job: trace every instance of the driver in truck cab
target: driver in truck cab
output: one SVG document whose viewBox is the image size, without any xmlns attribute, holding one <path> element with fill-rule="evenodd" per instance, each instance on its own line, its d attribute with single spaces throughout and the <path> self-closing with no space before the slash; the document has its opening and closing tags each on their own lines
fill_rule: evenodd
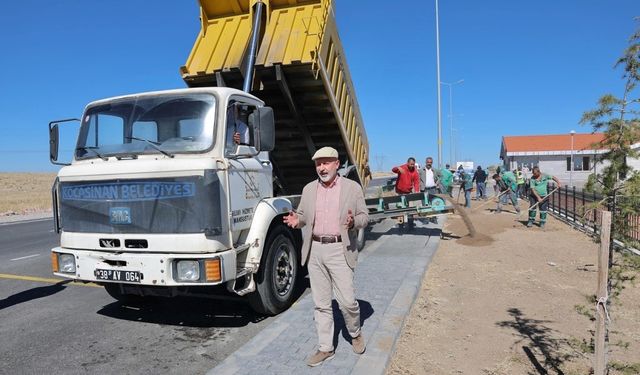
<svg viewBox="0 0 640 375">
<path fill-rule="evenodd" d="M 247 107 L 238 104 L 234 104 L 229 107 L 227 124 L 228 128 L 227 133 L 227 144 L 230 148 L 236 145 L 250 145 L 250 132 L 249 127 L 247 124 L 248 111 Z"/>
</svg>

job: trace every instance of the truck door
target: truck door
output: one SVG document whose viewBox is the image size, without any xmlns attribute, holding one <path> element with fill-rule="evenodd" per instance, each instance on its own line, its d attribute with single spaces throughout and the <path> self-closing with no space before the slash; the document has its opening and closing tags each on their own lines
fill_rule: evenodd
<svg viewBox="0 0 640 375">
<path fill-rule="evenodd" d="M 248 116 L 256 109 L 256 105 L 242 100 L 242 98 L 232 97 L 227 108 L 226 135 L 225 153 L 229 163 L 228 175 L 230 191 L 230 227 L 236 242 L 238 232 L 250 227 L 257 205 L 262 198 L 272 197 L 272 168 L 267 152 L 258 153 L 255 147 L 255 136 L 253 126 L 249 123 Z"/>
</svg>

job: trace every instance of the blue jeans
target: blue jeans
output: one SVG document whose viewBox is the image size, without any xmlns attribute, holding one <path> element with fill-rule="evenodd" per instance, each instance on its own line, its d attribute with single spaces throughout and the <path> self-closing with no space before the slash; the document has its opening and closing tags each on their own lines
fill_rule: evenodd
<svg viewBox="0 0 640 375">
<path fill-rule="evenodd" d="M 508 203 L 509 198 L 510 200 L 517 212 L 519 212 L 519 210 L 517 198 L 517 194 L 513 191 L 509 191 L 500 196 L 500 198 L 497 207 L 497 212 L 500 212 L 502 208 L 502 205 L 507 205 Z"/>
<path fill-rule="evenodd" d="M 481 198 L 486 199 L 487 195 L 486 194 L 486 184 L 483 182 L 477 182 L 476 185 L 477 189 L 476 194 L 476 199 L 480 199 Z"/>
<path fill-rule="evenodd" d="M 471 191 L 470 189 L 468 190 L 465 189 L 465 207 L 470 208 L 471 206 Z"/>
<path fill-rule="evenodd" d="M 518 184 L 517 187 L 517 196 L 520 197 L 524 197 L 525 195 L 525 185 L 523 184 Z"/>
</svg>

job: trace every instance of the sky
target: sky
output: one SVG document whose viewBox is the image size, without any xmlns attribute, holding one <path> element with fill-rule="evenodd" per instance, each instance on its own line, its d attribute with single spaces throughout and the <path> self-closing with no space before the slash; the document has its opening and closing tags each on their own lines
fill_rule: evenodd
<svg viewBox="0 0 640 375">
<path fill-rule="evenodd" d="M 640 0 L 547 0 L 525 1 L 501 0 L 439 0 L 441 82 L 464 82 L 453 85 L 449 102 L 449 86 L 442 85 L 443 164 L 455 160 L 469 160 L 483 166 L 500 164 L 499 155 L 502 135 L 585 133 L 592 129 L 578 124 L 582 113 L 595 107 L 599 97 L 607 93 L 620 95 L 623 89 L 622 70 L 613 68 L 633 32 L 640 27 Z M 177 70 L 184 65 L 200 28 L 197 0 L 112 0 L 108 2 L 93 0 L 23 0 L 5 5 L 0 15 L 0 172 L 15 171 L 39 172 L 59 169 L 48 162 L 48 122 L 64 118 L 80 117 L 85 105 L 93 100 L 130 93 L 186 87 Z M 337 23 L 368 137 L 371 169 L 386 171 L 414 156 L 421 164 L 430 155 L 438 162 L 435 0 L 409 2 L 334 0 Z M 451 118 L 455 135 L 451 141 Z"/>
</svg>

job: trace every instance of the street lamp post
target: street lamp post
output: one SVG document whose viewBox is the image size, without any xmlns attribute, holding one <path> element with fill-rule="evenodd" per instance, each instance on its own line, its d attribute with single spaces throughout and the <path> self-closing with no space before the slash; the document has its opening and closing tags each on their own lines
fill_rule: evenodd
<svg viewBox="0 0 640 375">
<path fill-rule="evenodd" d="M 458 152 L 457 143 L 458 129 L 454 128 L 453 130 L 452 128 L 452 144 L 454 147 L 454 161 L 452 164 L 450 164 L 452 168 L 456 168 L 456 162 L 458 159 Z"/>
<path fill-rule="evenodd" d="M 573 186 L 573 182 L 572 178 L 574 167 L 574 134 L 577 133 L 573 130 L 570 131 L 571 139 L 571 145 L 570 164 L 570 173 L 569 186 Z"/>
<path fill-rule="evenodd" d="M 453 159 L 453 121 L 452 98 L 452 86 L 458 84 L 464 83 L 464 79 L 461 79 L 453 83 L 441 82 L 442 85 L 447 85 L 449 88 L 449 107 L 450 129 L 450 165 L 452 165 L 456 162 Z"/>
<path fill-rule="evenodd" d="M 436 36 L 436 53 L 437 65 L 436 63 L 437 71 L 437 102 L 438 120 L 438 165 L 440 169 L 442 166 L 442 133 L 441 98 L 441 94 L 440 90 L 441 86 L 440 81 L 440 59 L 439 36 L 439 19 L 438 0 L 435 0 Z"/>
</svg>

